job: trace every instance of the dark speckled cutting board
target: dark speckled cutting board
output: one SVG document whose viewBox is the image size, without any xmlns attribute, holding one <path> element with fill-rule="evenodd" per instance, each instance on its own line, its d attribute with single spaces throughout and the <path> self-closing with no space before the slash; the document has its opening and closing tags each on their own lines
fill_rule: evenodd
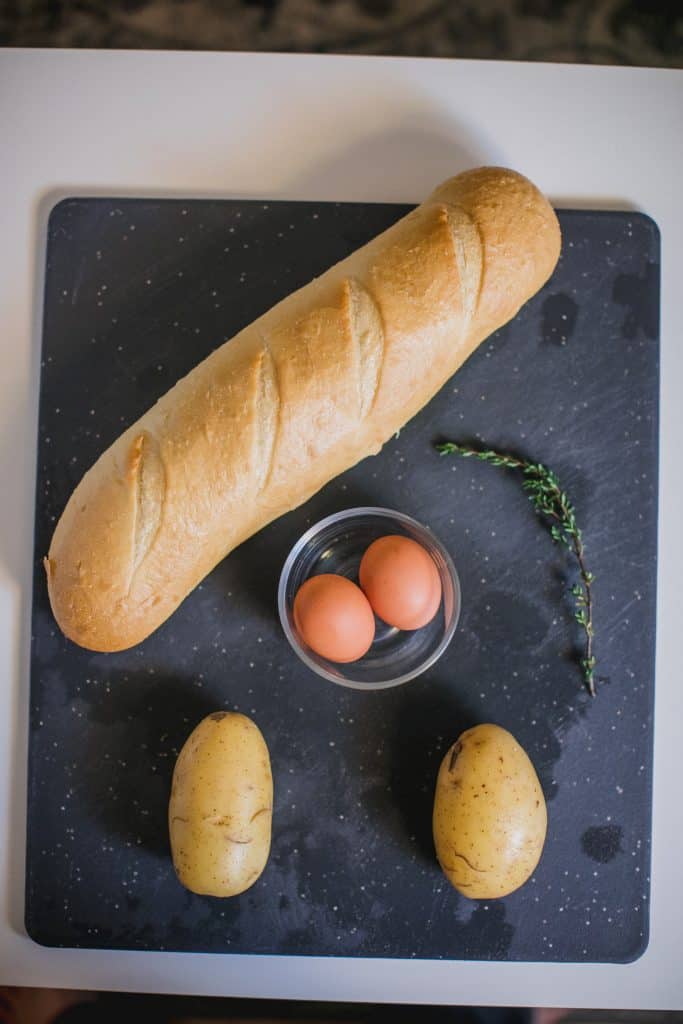
<svg viewBox="0 0 683 1024">
<path fill-rule="evenodd" d="M 40 413 L 32 659 L 26 922 L 31 937 L 47 945 L 264 953 L 566 961 L 626 961 L 642 953 L 648 935 L 657 492 L 659 238 L 652 220 L 634 213 L 562 212 L 563 256 L 553 279 L 509 325 L 494 335 L 398 438 L 240 548 L 216 569 L 157 633 L 132 651 L 106 656 L 82 651 L 62 638 L 51 617 L 40 561 L 69 493 L 99 453 L 182 374 L 266 308 L 394 221 L 406 208 L 386 205 L 78 199 L 56 206 L 49 225 Z M 464 596 L 462 620 L 448 653 L 424 677 L 392 690 L 364 694 L 327 683 L 306 670 L 289 649 L 276 618 L 276 581 L 287 551 L 305 527 L 325 514 L 360 503 L 395 506 L 429 524 L 448 546 L 459 568 Z M 169 857 L 165 815 L 174 758 L 195 723 L 218 708 L 237 708 L 256 718 L 270 746 L 276 790 L 272 854 L 263 878 L 243 896 L 226 901 L 197 897 L 178 886 Z M 435 862 L 429 829 L 434 781 L 441 755 L 464 727 L 492 719 L 514 732 L 536 764 L 549 803 L 549 833 L 541 864 L 529 884 L 503 901 L 470 902 L 448 887 Z M 440 436 L 484 440 L 552 464 L 575 500 L 596 582 L 599 696 L 592 702 L 583 691 L 572 653 L 578 640 L 566 598 L 565 562 L 535 518 L 513 475 L 484 465 L 438 458 L 431 443 Z"/>
</svg>

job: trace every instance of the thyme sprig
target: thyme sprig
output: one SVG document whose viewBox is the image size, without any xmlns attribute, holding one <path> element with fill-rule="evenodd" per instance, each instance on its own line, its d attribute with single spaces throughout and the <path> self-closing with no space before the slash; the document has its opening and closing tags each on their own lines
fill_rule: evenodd
<svg viewBox="0 0 683 1024">
<path fill-rule="evenodd" d="M 466 458 L 474 458 L 498 467 L 521 471 L 525 478 L 522 485 L 537 512 L 548 523 L 553 541 L 564 546 L 574 555 L 578 567 L 579 581 L 570 588 L 575 604 L 574 617 L 584 633 L 584 648 L 580 663 L 585 685 L 592 698 L 596 695 L 595 680 L 596 659 L 593 650 L 594 629 L 593 624 L 593 584 L 596 578 L 587 568 L 582 534 L 576 520 L 575 510 L 566 492 L 562 488 L 556 475 L 549 467 L 490 449 L 480 449 L 450 441 L 436 444 L 436 448 L 442 456 L 456 454 Z"/>
</svg>

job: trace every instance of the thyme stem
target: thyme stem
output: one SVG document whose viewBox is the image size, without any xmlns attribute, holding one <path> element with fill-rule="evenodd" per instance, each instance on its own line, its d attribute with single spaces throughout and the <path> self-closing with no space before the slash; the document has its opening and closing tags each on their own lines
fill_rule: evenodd
<svg viewBox="0 0 683 1024">
<path fill-rule="evenodd" d="M 592 586 L 596 578 L 587 568 L 582 535 L 577 523 L 574 508 L 566 492 L 562 489 L 555 473 L 542 463 L 536 463 L 486 448 L 477 448 L 448 441 L 436 445 L 436 449 L 442 456 L 456 454 L 466 458 L 474 458 L 492 465 L 513 470 L 521 470 L 525 478 L 522 485 L 538 514 L 549 522 L 553 542 L 562 544 L 573 553 L 578 566 L 579 582 L 574 584 L 571 589 L 575 604 L 574 618 L 582 629 L 585 635 L 583 655 L 580 662 L 584 682 L 591 697 L 596 696 L 595 679 L 596 660 L 593 651 L 593 610 L 594 604 Z"/>
</svg>

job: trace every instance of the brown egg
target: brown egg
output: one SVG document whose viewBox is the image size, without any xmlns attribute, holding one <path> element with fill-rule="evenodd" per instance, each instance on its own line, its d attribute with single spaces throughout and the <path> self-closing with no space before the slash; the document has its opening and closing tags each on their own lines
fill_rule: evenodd
<svg viewBox="0 0 683 1024">
<path fill-rule="evenodd" d="M 441 581 L 437 567 L 429 553 L 420 544 L 408 537 L 397 535 L 388 535 L 373 542 L 366 551 L 361 561 L 359 573 L 360 584 L 375 614 L 389 624 L 403 630 L 413 630 L 423 627 L 434 618 L 440 605 L 442 592 Z"/>
<path fill-rule="evenodd" d="M 372 644 L 375 633 L 375 622 L 370 604 L 360 588 L 348 578 L 332 574 L 322 574 L 308 579 L 297 592 L 294 602 L 294 620 L 296 628 L 304 642 L 316 653 L 334 662 L 343 663 L 355 661 L 362 657 Z"/>
</svg>

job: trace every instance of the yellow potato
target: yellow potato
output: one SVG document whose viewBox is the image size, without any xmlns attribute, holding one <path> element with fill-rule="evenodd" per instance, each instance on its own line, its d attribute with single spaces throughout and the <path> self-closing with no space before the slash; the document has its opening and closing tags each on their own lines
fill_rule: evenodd
<svg viewBox="0 0 683 1024">
<path fill-rule="evenodd" d="M 547 826 L 546 805 L 536 772 L 526 753 L 510 733 L 496 725 L 483 724 L 464 732 L 443 759 L 437 781 L 433 813 L 433 833 L 438 860 L 447 878 L 458 891 L 471 898 L 488 899 L 505 896 L 524 884 L 537 866 L 543 848 Z"/>
<path fill-rule="evenodd" d="M 217 711 L 205 718 L 192 732 L 179 754 L 174 770 L 169 808 L 169 829 L 173 863 L 180 882 L 194 893 L 222 897 L 237 895 L 251 886 L 261 874 L 266 864 L 270 850 L 273 795 L 273 786 L 268 748 L 258 726 L 243 714 Z"/>
</svg>

